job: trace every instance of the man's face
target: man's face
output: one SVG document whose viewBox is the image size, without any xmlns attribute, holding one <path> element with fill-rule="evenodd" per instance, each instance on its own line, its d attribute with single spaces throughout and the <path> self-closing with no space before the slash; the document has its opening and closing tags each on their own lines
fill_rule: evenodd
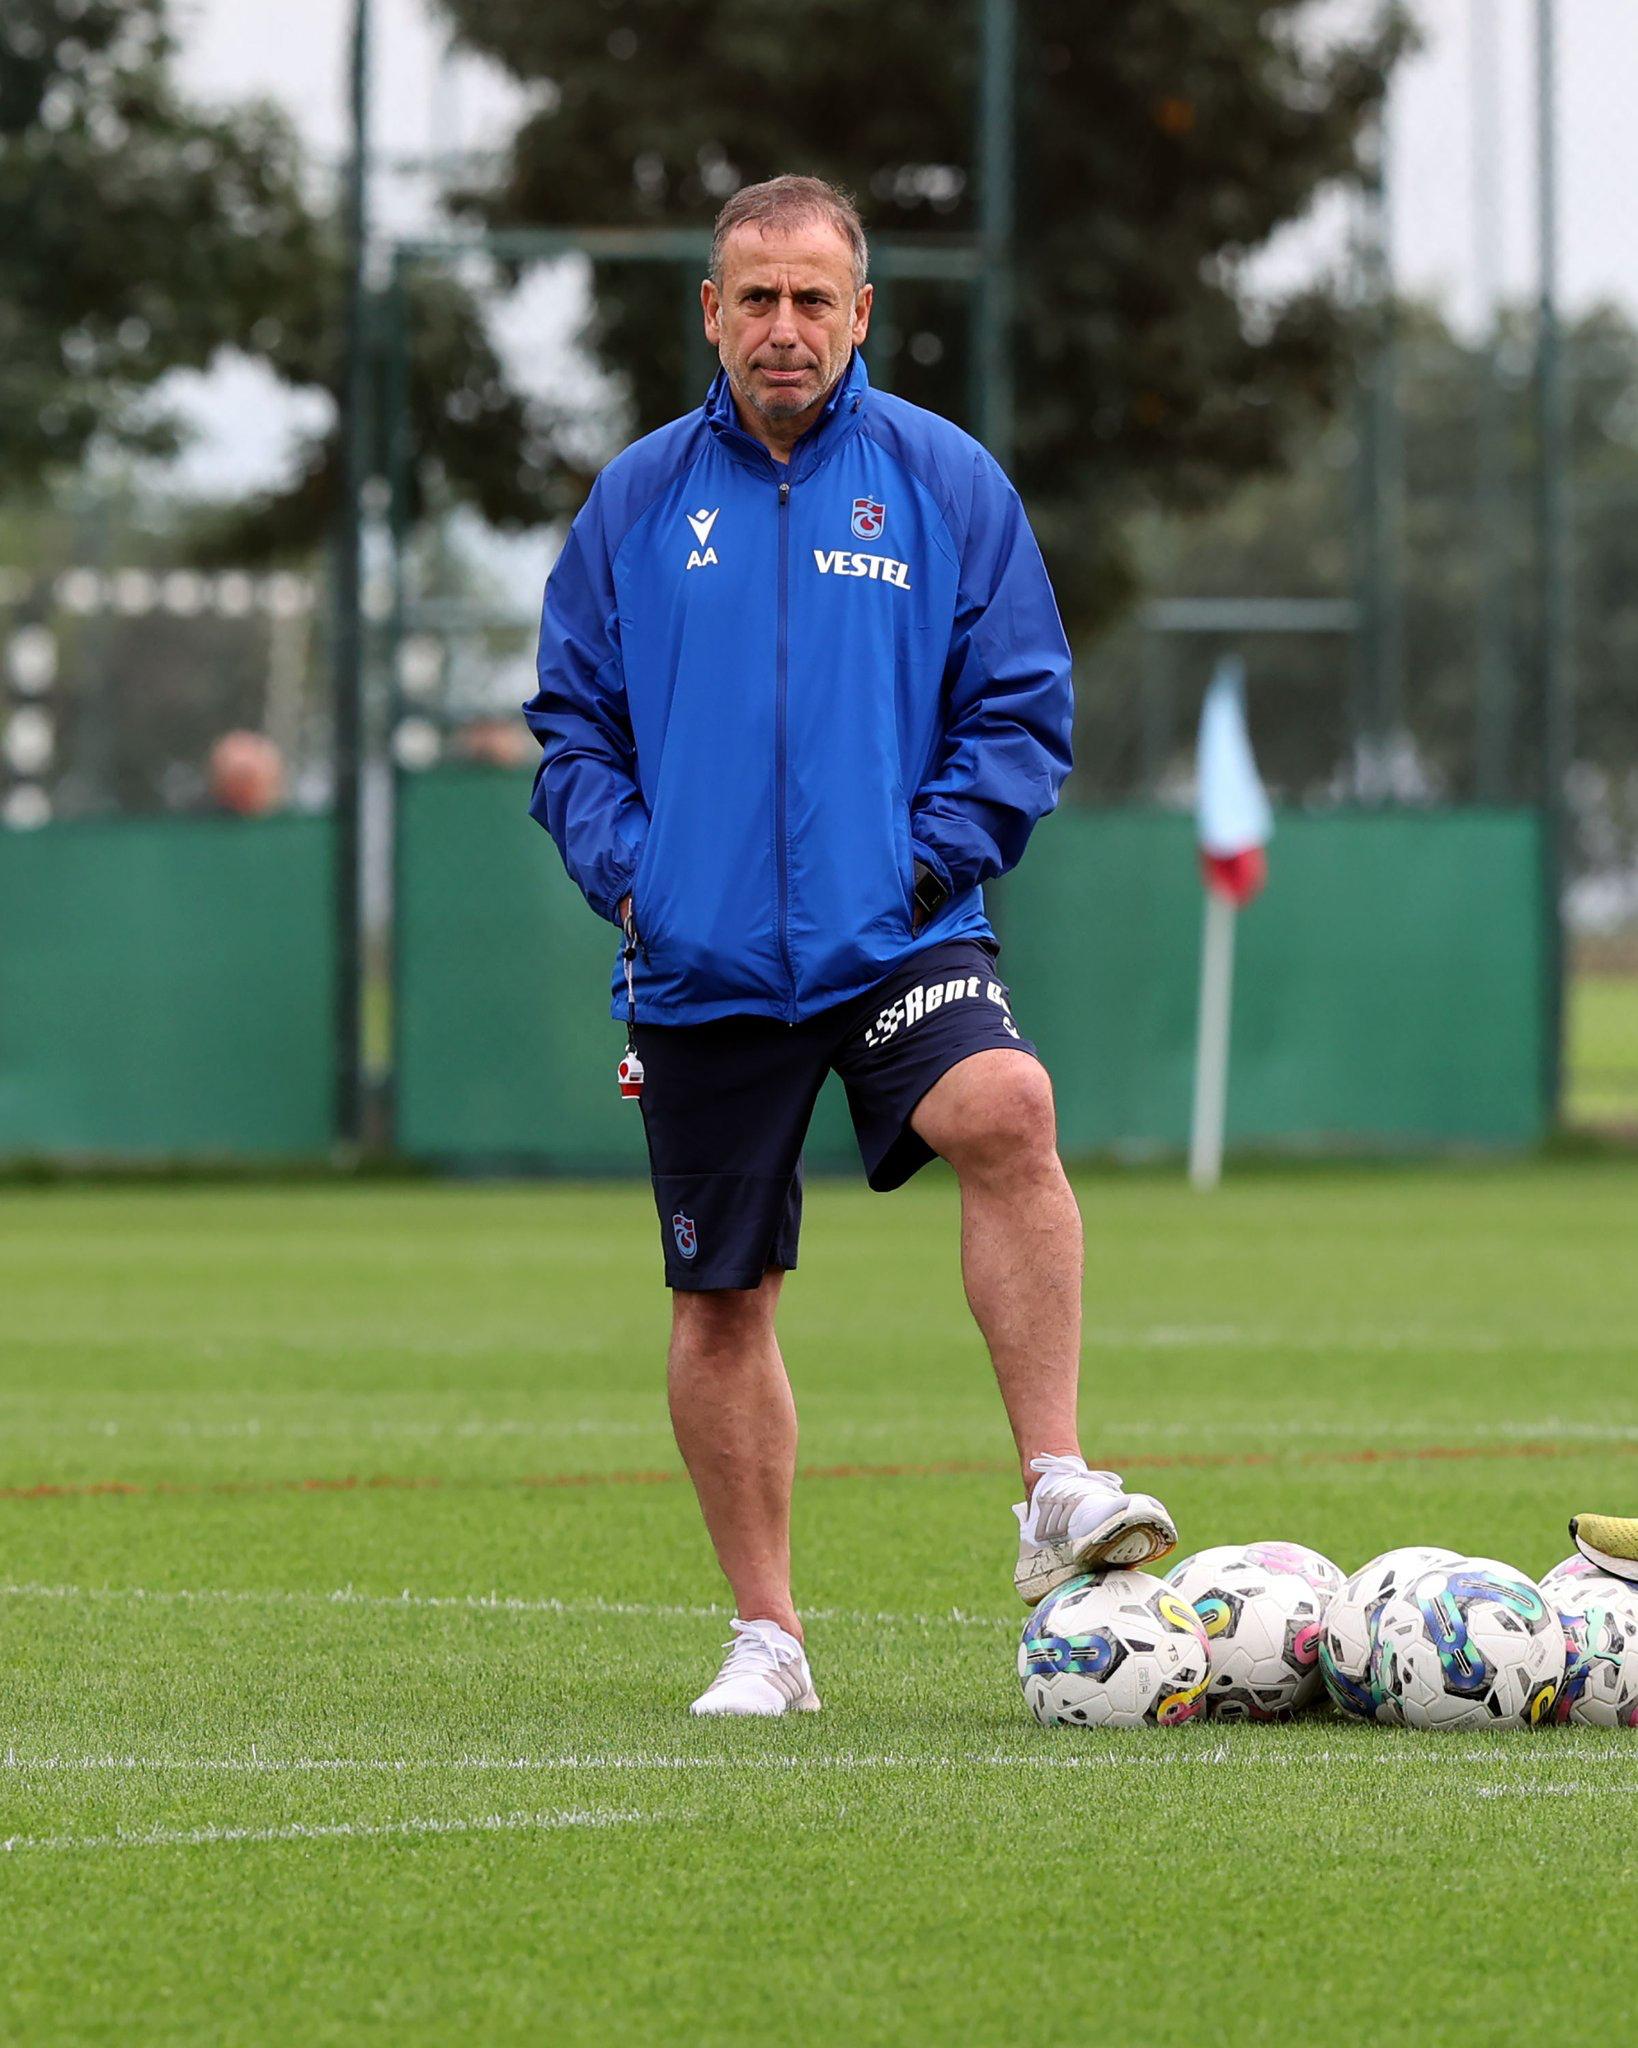
<svg viewBox="0 0 1638 2048">
<path fill-rule="evenodd" d="M 851 250 L 841 231 L 819 218 L 791 229 L 764 233 L 752 223 L 733 230 L 723 247 L 721 287 L 708 278 L 701 287 L 706 336 L 717 348 L 739 403 L 778 432 L 807 426 L 844 371 L 852 348 L 865 340 L 873 291 L 869 285 L 855 292 Z"/>
</svg>

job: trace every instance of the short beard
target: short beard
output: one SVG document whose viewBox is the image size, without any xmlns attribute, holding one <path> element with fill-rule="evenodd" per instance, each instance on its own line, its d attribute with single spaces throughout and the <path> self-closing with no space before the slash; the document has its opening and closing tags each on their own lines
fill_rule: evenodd
<svg viewBox="0 0 1638 2048">
<path fill-rule="evenodd" d="M 749 387 L 750 365 L 744 366 L 743 376 L 725 364 L 731 383 L 738 394 L 751 409 L 767 421 L 781 421 L 796 417 L 823 403 L 835 389 L 845 367 L 845 363 L 828 382 L 812 397 L 805 398 L 776 392 L 766 398 L 760 397 Z"/>
</svg>

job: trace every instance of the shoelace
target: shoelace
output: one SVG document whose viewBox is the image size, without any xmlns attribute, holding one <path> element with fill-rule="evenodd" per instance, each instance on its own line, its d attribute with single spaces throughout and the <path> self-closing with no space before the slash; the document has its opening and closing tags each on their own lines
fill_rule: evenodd
<svg viewBox="0 0 1638 2048">
<path fill-rule="evenodd" d="M 722 1646 L 728 1654 L 714 1684 L 719 1684 L 732 1677 L 778 1670 L 784 1664 L 794 1662 L 793 1653 L 769 1641 L 761 1632 L 736 1619 L 730 1622 L 732 1633 L 730 1640 Z"/>
<path fill-rule="evenodd" d="M 1078 1461 L 1071 1462 L 1057 1456 L 1044 1456 L 1032 1459 L 1030 1469 L 1041 1477 L 1035 1492 L 1053 1488 L 1054 1480 L 1090 1480 L 1103 1483 L 1116 1492 L 1123 1490 L 1123 1480 L 1120 1474 L 1110 1471 L 1084 1468 Z"/>
</svg>

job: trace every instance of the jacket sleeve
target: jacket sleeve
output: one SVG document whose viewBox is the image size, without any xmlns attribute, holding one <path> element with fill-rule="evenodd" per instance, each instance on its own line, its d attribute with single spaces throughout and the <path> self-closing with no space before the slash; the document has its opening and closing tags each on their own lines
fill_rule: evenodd
<svg viewBox="0 0 1638 2048">
<path fill-rule="evenodd" d="M 546 586 L 538 655 L 539 691 L 522 709 L 543 750 L 529 811 L 549 831 L 571 876 L 597 914 L 613 921 L 636 872 L 648 821 L 637 779 L 635 747 L 624 685 L 616 597 L 598 485 L 576 519 Z"/>
<path fill-rule="evenodd" d="M 1035 822 L 1053 809 L 1071 763 L 1073 696 L 1070 655 L 1045 567 L 1017 494 L 988 456 L 979 456 L 962 562 L 955 626 L 944 678 L 945 730 L 930 771 L 910 806 L 913 850 L 957 893 L 1013 867 L 1020 859 Z"/>
</svg>

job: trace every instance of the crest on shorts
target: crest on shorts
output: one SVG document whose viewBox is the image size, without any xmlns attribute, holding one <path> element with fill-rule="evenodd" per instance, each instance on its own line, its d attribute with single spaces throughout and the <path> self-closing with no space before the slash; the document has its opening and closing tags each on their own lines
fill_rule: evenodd
<svg viewBox="0 0 1638 2048">
<path fill-rule="evenodd" d="M 692 1260 L 696 1255 L 698 1247 L 697 1229 L 694 1220 L 679 1211 L 674 1214 L 671 1220 L 673 1233 L 679 1254 L 684 1260 Z"/>
<path fill-rule="evenodd" d="M 880 537 L 885 525 L 885 504 L 862 496 L 852 501 L 851 531 L 855 537 L 872 540 Z"/>
</svg>

